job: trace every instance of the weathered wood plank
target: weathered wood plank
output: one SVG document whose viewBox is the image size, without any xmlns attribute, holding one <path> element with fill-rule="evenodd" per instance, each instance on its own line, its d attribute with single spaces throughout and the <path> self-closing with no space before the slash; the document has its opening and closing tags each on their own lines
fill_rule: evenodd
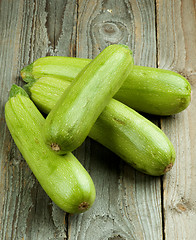
<svg viewBox="0 0 196 240">
<path fill-rule="evenodd" d="M 19 77 L 19 72 L 21 68 L 38 58 L 47 55 L 54 55 L 59 53 L 59 48 L 62 55 L 68 55 L 73 54 L 75 41 L 74 37 L 75 33 L 76 20 L 75 18 L 77 12 L 76 8 L 77 6 L 75 1 L 51 1 L 33 0 L 27 1 L 23 0 L 17 1 L 10 1 L 2 0 L 0 3 L 0 30 L 1 34 L 0 45 L 0 67 L 1 65 L 0 77 L 0 159 L 0 239 L 66 239 L 67 234 L 66 227 L 65 213 L 55 206 L 47 196 L 35 178 L 13 142 L 5 123 L 4 114 L 4 105 L 7 100 L 10 87 L 14 83 L 23 84 Z M 75 14 L 71 16 L 70 12 Z"/>
<path fill-rule="evenodd" d="M 129 166 L 108 150 L 88 138 L 87 141 L 76 152 L 77 157 L 82 161 L 94 180 L 97 193 L 96 201 L 92 209 L 83 214 L 69 217 L 68 239 L 72 240 L 77 239 L 84 239 L 86 240 L 97 239 L 162 239 L 161 193 L 160 179 L 147 176 L 135 171 Z M 79 3 L 78 14 L 76 56 L 79 57 L 93 58 L 109 44 L 120 43 L 127 44 L 133 49 L 134 53 L 135 63 L 143 65 L 156 66 L 156 45 L 155 22 L 155 10 L 154 1 L 109 1 L 81 1 Z"/>
<path fill-rule="evenodd" d="M 156 66 L 155 7 L 154 2 L 136 1 L 78 1 L 79 9 L 74 1 L 23 1 L 9 1 L 1 0 L 0 5 L 0 30 L 1 34 L 0 47 L 0 97 L 0 157 L 0 239 L 61 239 L 66 238 L 66 227 L 64 223 L 64 213 L 51 202 L 37 182 L 11 139 L 3 117 L 4 105 L 7 99 L 9 89 L 14 82 L 21 84 L 18 78 L 20 68 L 41 56 L 50 55 L 75 55 L 75 34 L 77 30 L 77 57 L 95 57 L 103 48 L 112 43 L 123 43 L 129 45 L 133 50 L 136 64 L 151 66 Z M 177 160 L 173 170 L 164 177 L 164 189 L 165 235 L 166 239 L 195 239 L 196 206 L 195 185 L 196 179 L 194 159 L 196 155 L 195 104 L 195 85 L 196 77 L 195 60 L 196 33 L 192 30 L 196 28 L 195 11 L 195 0 L 169 1 L 157 0 L 158 46 L 159 67 L 175 70 L 187 76 L 192 85 L 193 93 L 192 104 L 186 111 L 169 118 L 163 118 L 161 124 L 163 129 L 173 142 L 177 153 Z M 84 164 L 95 182 L 97 193 L 97 199 L 94 207 L 84 214 L 69 217 L 69 239 L 162 239 L 161 218 L 161 194 L 160 179 L 146 176 L 135 171 L 108 150 L 88 139 L 75 153 Z M 75 22 L 78 14 L 79 20 L 76 30 Z M 73 18 L 70 17 L 70 12 L 74 12 Z"/>
<path fill-rule="evenodd" d="M 192 102 L 188 109 L 176 115 L 169 118 L 162 118 L 162 128 L 172 141 L 176 150 L 177 156 L 176 162 L 172 171 L 168 173 L 164 179 L 164 211 L 165 215 L 164 219 L 165 225 L 165 239 L 183 239 L 190 240 L 195 239 L 196 231 L 196 166 L 195 162 L 196 154 L 196 107 L 196 64 L 195 66 L 196 58 L 196 2 L 193 0 L 187 0 L 169 1 L 157 0 L 157 10 L 158 16 L 157 20 L 158 30 L 158 51 L 159 67 L 173 70 L 180 73 L 188 78 L 192 86 Z"/>
</svg>

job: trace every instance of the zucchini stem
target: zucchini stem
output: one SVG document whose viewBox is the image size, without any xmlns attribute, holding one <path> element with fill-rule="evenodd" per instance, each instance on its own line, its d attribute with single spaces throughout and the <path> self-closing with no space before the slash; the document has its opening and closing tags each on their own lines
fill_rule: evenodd
<svg viewBox="0 0 196 240">
<path fill-rule="evenodd" d="M 87 210 L 89 207 L 89 203 L 85 202 L 82 202 L 79 206 L 79 210 Z"/>
<path fill-rule="evenodd" d="M 52 150 L 57 152 L 60 151 L 61 148 L 60 147 L 57 143 L 52 143 L 51 146 Z"/>
<path fill-rule="evenodd" d="M 173 163 L 171 163 L 165 167 L 164 173 L 168 172 L 169 171 L 170 171 L 173 166 Z"/>
</svg>

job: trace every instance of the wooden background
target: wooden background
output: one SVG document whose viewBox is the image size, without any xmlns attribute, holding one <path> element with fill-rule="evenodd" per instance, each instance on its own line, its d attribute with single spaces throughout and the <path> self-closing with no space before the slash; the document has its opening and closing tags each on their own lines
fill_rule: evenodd
<svg viewBox="0 0 196 240">
<path fill-rule="evenodd" d="M 11 239 L 43 240 L 47 239 L 92 240 L 139 240 L 143 239 L 190 240 L 196 239 L 196 77 L 196 0 L 46 0 L 0 0 L 0 240 Z M 173 70 L 187 77 L 192 87 L 192 104 L 183 112 L 167 118 L 152 117 L 151 119 L 161 127 L 173 143 L 177 154 L 176 162 L 172 170 L 163 177 L 151 177 L 137 172 L 104 147 L 89 139 L 74 153 L 84 165 L 94 180 L 97 193 L 96 202 L 90 210 L 80 215 L 70 215 L 65 213 L 52 203 L 38 183 L 14 144 L 5 123 L 4 114 L 4 105 L 8 98 L 9 89 L 13 83 L 23 86 L 19 75 L 20 69 L 38 58 L 48 55 L 71 56 L 93 58 L 108 45 L 115 43 L 121 43 L 126 44 L 133 50 L 135 63 L 139 65 L 156 67 Z"/>
</svg>

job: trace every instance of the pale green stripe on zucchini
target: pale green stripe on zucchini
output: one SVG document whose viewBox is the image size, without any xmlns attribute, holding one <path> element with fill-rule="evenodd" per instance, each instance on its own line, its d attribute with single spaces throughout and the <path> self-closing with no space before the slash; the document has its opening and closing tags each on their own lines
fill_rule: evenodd
<svg viewBox="0 0 196 240">
<path fill-rule="evenodd" d="M 9 101 L 5 104 L 5 112 L 6 122 L 12 136 L 18 148 L 32 171 L 47 194 L 54 202 L 58 206 L 65 211 L 71 213 L 79 213 L 85 211 L 91 207 L 95 199 L 95 190 L 93 182 L 89 175 L 73 154 L 69 153 L 63 156 L 59 156 L 49 150 L 45 144 L 41 134 L 41 130 L 44 124 L 45 120 L 33 103 L 26 95 L 25 91 L 17 86 L 13 86 L 11 92 Z M 14 90 L 18 89 L 18 91 Z"/>
<path fill-rule="evenodd" d="M 191 87 L 188 81 L 182 76 L 172 71 L 148 67 L 137 66 L 133 66 L 133 69 L 117 93 L 114 97 L 116 99 L 138 111 L 159 115 L 171 115 L 182 111 L 187 108 L 191 100 Z M 21 75 L 24 81 L 29 82 L 32 78 L 35 79 L 45 76 L 57 77 L 67 81 L 73 81 L 75 78 L 91 61 L 90 59 L 51 56 L 37 59 L 34 63 L 26 67 L 21 71 Z"/>
<path fill-rule="evenodd" d="M 162 130 L 145 118 L 133 110 L 118 101 L 113 99 L 106 107 L 101 114 L 93 126 L 89 134 L 91 138 L 97 141 L 115 153 L 128 163 L 138 170 L 144 173 L 156 176 L 160 176 L 170 169 L 173 165 L 175 160 L 175 152 L 171 143 Z M 54 106 L 65 89 L 67 84 L 64 85 L 64 80 L 51 77 L 43 77 L 34 82 L 34 83 L 29 89 L 30 95 L 35 104 L 47 115 Z"/>
</svg>

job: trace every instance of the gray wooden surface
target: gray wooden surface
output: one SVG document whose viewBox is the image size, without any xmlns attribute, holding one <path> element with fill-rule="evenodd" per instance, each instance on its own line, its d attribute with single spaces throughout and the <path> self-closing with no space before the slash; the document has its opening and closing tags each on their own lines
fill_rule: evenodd
<svg viewBox="0 0 196 240">
<path fill-rule="evenodd" d="M 92 0 L 0 0 L 0 239 L 20 239 L 35 240 L 39 239 L 100 240 L 138 240 L 143 239 L 192 240 L 196 238 L 196 103 L 196 0 L 190 0 Z M 23 86 L 19 75 L 20 69 L 40 57 L 48 55 L 71 56 L 93 58 L 108 45 L 114 43 L 121 43 L 126 44 L 133 50 L 135 64 L 169 69 L 178 72 L 187 77 L 192 86 L 192 104 L 183 112 L 167 118 L 150 117 L 150 119 L 160 126 L 171 140 L 174 145 L 177 155 L 176 162 L 172 170 L 163 177 L 151 177 L 137 172 L 108 150 L 88 138 L 81 147 L 75 151 L 75 155 L 83 164 L 92 177 L 97 191 L 97 198 L 92 208 L 84 214 L 76 215 L 70 215 L 65 213 L 52 203 L 40 186 L 17 149 L 7 129 L 4 117 L 4 105 L 8 98 L 9 89 L 13 83 Z"/>
</svg>

